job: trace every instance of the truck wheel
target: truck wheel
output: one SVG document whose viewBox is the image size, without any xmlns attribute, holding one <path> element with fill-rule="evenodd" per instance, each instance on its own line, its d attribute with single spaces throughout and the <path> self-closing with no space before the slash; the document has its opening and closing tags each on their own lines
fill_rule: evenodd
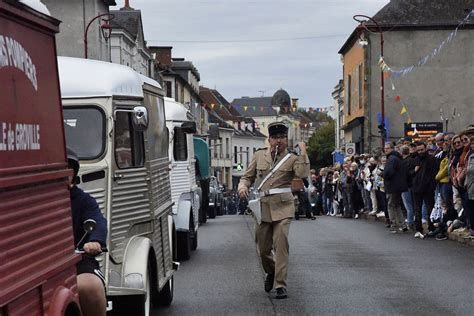
<svg viewBox="0 0 474 316">
<path fill-rule="evenodd" d="M 190 259 L 191 247 L 191 243 L 190 232 L 177 232 L 177 255 L 178 261 L 185 261 Z"/>
<path fill-rule="evenodd" d="M 166 283 L 159 293 L 158 300 L 159 304 L 162 306 L 170 306 L 172 302 L 173 298 L 174 286 L 174 276 L 172 276 Z"/>
</svg>

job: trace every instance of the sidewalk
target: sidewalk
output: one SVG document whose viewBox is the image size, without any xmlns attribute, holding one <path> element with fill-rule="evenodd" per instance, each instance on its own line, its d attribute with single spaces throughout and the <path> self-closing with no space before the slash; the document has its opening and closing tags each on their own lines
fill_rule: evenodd
<svg viewBox="0 0 474 316">
<path fill-rule="evenodd" d="M 463 239 L 464 235 L 456 232 L 450 232 L 452 233 L 448 233 L 448 239 L 454 241 L 470 246 L 474 246 L 474 239 Z M 362 213 L 364 214 L 359 214 L 359 219 L 365 219 L 370 221 L 379 222 L 383 224 L 384 224 L 385 220 L 384 216 L 383 218 L 378 218 L 375 216 L 369 216 L 368 214 Z"/>
</svg>

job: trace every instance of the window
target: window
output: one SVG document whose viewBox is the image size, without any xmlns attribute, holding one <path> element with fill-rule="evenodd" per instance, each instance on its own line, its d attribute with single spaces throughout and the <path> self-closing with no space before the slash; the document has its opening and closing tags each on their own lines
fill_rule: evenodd
<svg viewBox="0 0 474 316">
<path fill-rule="evenodd" d="M 177 161 L 185 161 L 188 159 L 187 146 L 187 135 L 182 128 L 175 127 L 174 131 L 173 144 L 173 148 L 174 160 Z"/>
<path fill-rule="evenodd" d="M 234 146 L 234 163 L 237 164 L 238 163 L 237 156 L 237 146 Z"/>
<path fill-rule="evenodd" d="M 101 109 L 90 106 L 91 107 L 74 108 L 68 107 L 64 109 L 64 122 L 66 141 L 67 146 L 71 148 L 78 155 L 79 159 L 88 160 L 96 159 L 101 156 L 105 149 L 105 116 Z"/>
<path fill-rule="evenodd" d="M 239 155 L 240 157 L 240 163 L 242 163 L 242 162 L 243 156 L 242 158 L 243 152 L 243 147 L 240 147 Z"/>
<path fill-rule="evenodd" d="M 170 97 L 170 98 L 174 97 L 172 95 L 172 82 L 170 81 L 165 81 L 166 95 L 166 97 Z"/>
<path fill-rule="evenodd" d="M 225 156 L 226 159 L 230 158 L 229 147 L 229 138 L 224 139 L 226 140 Z"/>
<path fill-rule="evenodd" d="M 131 117 L 132 113 L 118 110 L 116 114 L 114 134 L 114 139 L 115 157 L 118 168 L 121 169 L 140 167 L 144 165 L 144 137 L 142 132 L 134 131 Z"/>
<path fill-rule="evenodd" d="M 175 81 L 175 89 L 174 93 L 175 92 L 174 98 L 177 102 L 181 102 L 180 101 L 178 98 L 179 90 L 179 86 L 177 81 Z"/>
</svg>

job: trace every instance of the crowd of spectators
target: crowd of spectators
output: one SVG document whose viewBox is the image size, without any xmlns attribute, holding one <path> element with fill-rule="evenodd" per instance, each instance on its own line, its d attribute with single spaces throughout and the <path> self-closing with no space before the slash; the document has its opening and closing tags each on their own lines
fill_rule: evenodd
<svg viewBox="0 0 474 316">
<path fill-rule="evenodd" d="M 415 238 L 423 239 L 429 237 L 445 241 L 448 232 L 456 231 L 467 239 L 474 239 L 474 124 L 457 135 L 439 133 L 435 137 L 424 140 L 401 139 L 395 143 L 386 142 L 383 152 L 346 157 L 343 163 L 311 171 L 310 200 L 315 214 L 358 219 L 361 213 L 385 219 L 385 225 L 393 233 L 413 232 Z"/>
</svg>

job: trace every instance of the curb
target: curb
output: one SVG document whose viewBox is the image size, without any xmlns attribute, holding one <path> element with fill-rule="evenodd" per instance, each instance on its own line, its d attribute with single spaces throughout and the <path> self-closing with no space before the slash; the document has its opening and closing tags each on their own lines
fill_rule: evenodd
<svg viewBox="0 0 474 316">
<path fill-rule="evenodd" d="M 459 243 L 469 246 L 474 247 L 474 239 L 464 239 L 465 234 L 454 232 L 450 232 L 452 233 L 447 233 L 448 237 L 449 240 L 458 242 Z M 385 223 L 385 219 L 384 217 L 380 218 L 378 218 L 375 216 L 370 216 L 367 214 L 359 214 L 359 219 L 364 219 L 369 221 Z"/>
</svg>

